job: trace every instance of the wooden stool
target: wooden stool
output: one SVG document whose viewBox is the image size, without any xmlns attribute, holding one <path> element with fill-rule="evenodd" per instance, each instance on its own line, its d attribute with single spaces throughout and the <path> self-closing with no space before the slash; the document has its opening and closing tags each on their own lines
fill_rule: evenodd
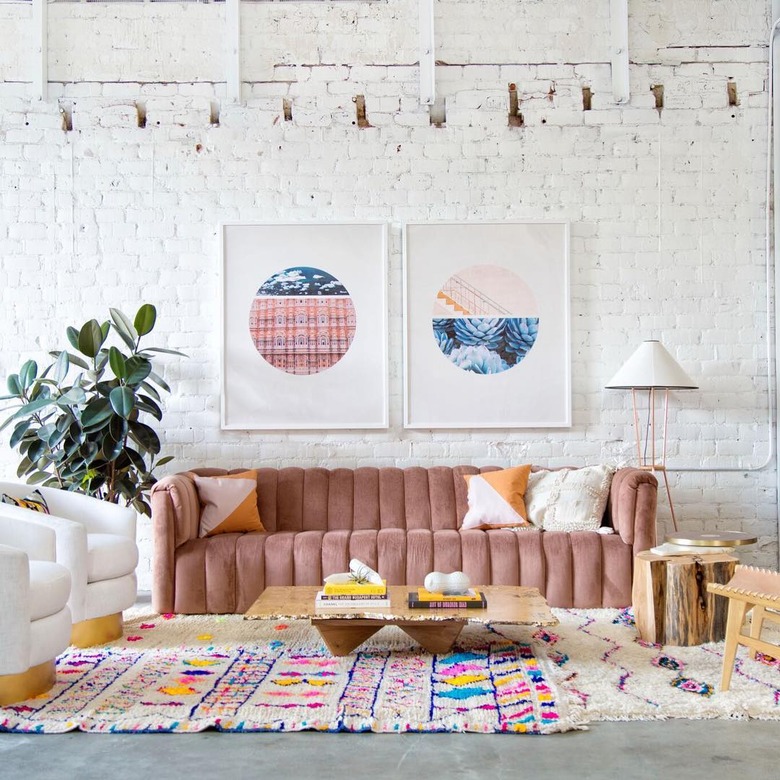
<svg viewBox="0 0 780 780">
<path fill-rule="evenodd" d="M 780 623 L 780 614 L 775 610 L 780 610 L 780 574 L 764 569 L 738 565 L 734 575 L 726 585 L 711 583 L 706 587 L 710 593 L 728 597 L 728 616 L 721 685 L 721 691 L 727 691 L 729 687 L 738 645 L 742 644 L 748 647 L 750 657 L 754 659 L 757 650 L 775 657 L 780 657 L 780 646 L 759 639 L 765 618 Z M 750 636 L 743 634 L 742 629 L 746 612 L 752 608 Z"/>
<path fill-rule="evenodd" d="M 707 586 L 711 583 L 726 583 L 734 573 L 738 558 L 723 553 L 659 555 L 647 551 L 636 554 L 632 596 L 636 626 L 642 639 L 653 643 L 680 646 L 688 646 L 723 640 L 725 636 L 727 611 L 725 603 L 708 593 Z"/>
</svg>

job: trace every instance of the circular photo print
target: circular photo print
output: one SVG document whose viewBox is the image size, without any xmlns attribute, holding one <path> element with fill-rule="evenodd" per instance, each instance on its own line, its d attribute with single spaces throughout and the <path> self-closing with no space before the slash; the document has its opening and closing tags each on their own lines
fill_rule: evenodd
<svg viewBox="0 0 780 780">
<path fill-rule="evenodd" d="M 354 339 L 356 324 L 355 310 L 347 288 L 332 275 L 320 269 L 304 266 L 287 267 L 272 275 L 259 286 L 252 303 L 249 318 L 249 329 L 253 344 L 262 358 L 272 366 L 287 373 L 298 375 L 316 374 L 333 366 L 347 353 Z"/>
<path fill-rule="evenodd" d="M 538 306 L 530 288 L 514 271 L 495 265 L 473 265 L 448 278 L 438 292 L 433 307 L 432 332 L 444 357 L 462 370 L 478 374 L 498 374 L 519 365 L 536 343 L 539 325 Z"/>
</svg>

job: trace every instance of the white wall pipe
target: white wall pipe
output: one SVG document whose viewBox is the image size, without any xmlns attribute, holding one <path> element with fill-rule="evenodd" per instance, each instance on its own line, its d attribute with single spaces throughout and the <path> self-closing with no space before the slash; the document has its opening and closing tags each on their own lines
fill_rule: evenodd
<svg viewBox="0 0 780 780">
<path fill-rule="evenodd" d="M 226 59 L 226 89 L 228 100 L 233 103 L 241 103 L 241 0 L 226 0 L 225 19 Z"/>
<path fill-rule="evenodd" d="M 777 192 L 780 185 L 780 171 L 776 170 L 773 161 L 780 158 L 780 135 L 772 132 L 780 120 L 780 105 L 776 105 L 776 99 L 774 85 L 780 63 L 780 57 L 775 55 L 780 43 L 777 34 L 780 23 L 780 0 L 773 0 L 773 7 L 777 5 L 777 15 L 770 31 L 768 43 L 769 54 L 765 196 L 765 234 L 764 238 L 766 303 L 767 416 L 767 441 L 768 451 L 763 463 L 754 466 L 668 467 L 667 471 L 684 472 L 753 472 L 765 470 L 774 462 L 776 449 L 780 444 L 775 426 L 776 413 L 780 399 L 776 391 L 780 384 L 780 376 L 777 372 L 780 361 L 780 355 L 777 351 L 778 338 L 775 330 L 777 302 L 773 299 L 773 291 L 780 280 L 778 265 L 773 254 L 772 235 L 780 235 L 780 217 L 773 208 L 773 192 Z M 778 516 L 778 543 L 780 560 L 780 506 Z M 780 500 L 780 471 L 778 471 L 777 486 Z M 772 217 L 774 211 L 774 234 Z M 774 252 L 779 250 L 775 245 Z"/>
<path fill-rule="evenodd" d="M 418 7 L 419 41 L 419 98 L 422 105 L 433 105 L 435 101 L 435 51 L 434 28 L 434 15 L 433 0 L 419 0 Z"/>
<path fill-rule="evenodd" d="M 35 28 L 33 39 L 35 43 L 32 49 L 32 78 L 33 92 L 41 100 L 45 102 L 48 98 L 48 0 L 33 0 L 32 11 L 32 22 Z"/>
<path fill-rule="evenodd" d="M 626 104 L 630 98 L 630 82 L 628 36 L 628 0 L 610 0 L 610 28 L 611 70 L 613 94 L 614 101 L 618 104 Z"/>
</svg>

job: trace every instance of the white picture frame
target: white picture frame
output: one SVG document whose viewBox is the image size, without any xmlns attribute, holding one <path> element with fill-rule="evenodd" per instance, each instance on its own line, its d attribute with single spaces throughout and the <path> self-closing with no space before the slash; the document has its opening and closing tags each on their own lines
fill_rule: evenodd
<svg viewBox="0 0 780 780">
<path fill-rule="evenodd" d="M 534 221 L 490 223 L 408 223 L 404 229 L 404 428 L 552 428 L 571 426 L 571 376 L 569 276 L 569 223 L 560 221 L 539 222 Z"/>
<path fill-rule="evenodd" d="M 221 224 L 222 305 L 221 362 L 221 428 L 228 430 L 333 429 L 388 428 L 387 343 L 387 224 L 375 222 L 333 223 L 230 223 Z"/>
</svg>

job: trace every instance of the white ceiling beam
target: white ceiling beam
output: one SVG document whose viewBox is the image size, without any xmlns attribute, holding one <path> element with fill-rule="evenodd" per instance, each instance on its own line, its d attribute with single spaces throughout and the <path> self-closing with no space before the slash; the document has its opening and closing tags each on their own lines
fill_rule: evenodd
<svg viewBox="0 0 780 780">
<path fill-rule="evenodd" d="M 241 89 L 241 0 L 226 0 L 226 70 L 227 98 L 229 102 L 240 103 L 242 98 Z"/>
<path fill-rule="evenodd" d="M 613 95 L 614 101 L 619 104 L 627 103 L 630 98 L 628 35 L 628 0 L 610 0 L 610 21 L 611 35 L 610 39 L 611 55 L 611 64 Z"/>
<path fill-rule="evenodd" d="M 48 100 L 48 0 L 33 0 L 32 9 L 33 38 L 34 44 L 32 48 L 32 87 L 34 95 L 43 101 Z"/>
<path fill-rule="evenodd" d="M 418 8 L 419 26 L 419 81 L 420 101 L 422 105 L 433 105 L 435 98 L 435 52 L 434 29 L 434 11 L 433 0 L 419 0 Z"/>
</svg>

